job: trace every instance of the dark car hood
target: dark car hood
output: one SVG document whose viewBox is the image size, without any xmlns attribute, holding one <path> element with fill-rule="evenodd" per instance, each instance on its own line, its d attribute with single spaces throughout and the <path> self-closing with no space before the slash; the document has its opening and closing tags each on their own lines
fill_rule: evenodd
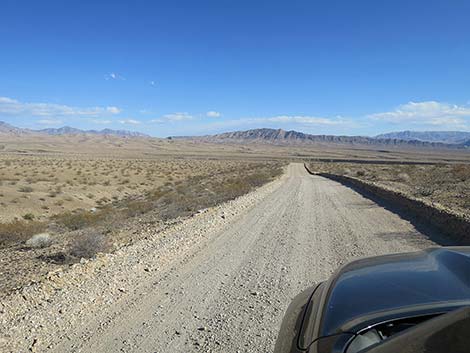
<svg viewBox="0 0 470 353">
<path fill-rule="evenodd" d="M 376 313 L 410 308 L 445 305 L 451 303 L 470 302 L 470 247 L 448 248 L 435 248 L 413 253 L 381 256 L 355 261 L 340 269 L 330 282 L 323 311 L 320 333 L 322 337 L 347 331 L 347 323 L 354 322 L 355 319 Z"/>
</svg>

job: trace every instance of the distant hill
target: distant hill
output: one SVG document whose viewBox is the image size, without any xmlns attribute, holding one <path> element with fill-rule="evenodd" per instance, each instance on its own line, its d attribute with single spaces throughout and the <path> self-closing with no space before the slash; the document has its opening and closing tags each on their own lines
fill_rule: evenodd
<svg viewBox="0 0 470 353">
<path fill-rule="evenodd" d="M 15 127 L 5 122 L 1 121 L 0 122 L 0 134 L 17 135 L 27 134 L 31 132 L 29 130 Z"/>
<path fill-rule="evenodd" d="M 294 131 L 288 131 L 281 129 L 262 128 L 243 131 L 237 131 L 211 135 L 201 136 L 169 137 L 173 139 L 199 141 L 197 142 L 244 144 L 248 143 L 257 144 L 290 145 L 302 146 L 311 144 L 364 146 L 393 147 L 456 149 L 470 149 L 470 136 L 466 140 L 467 132 L 433 132 L 419 134 L 435 134 L 436 141 L 429 141 L 411 138 L 415 132 L 399 132 L 380 135 L 375 137 L 357 136 L 315 135 Z M 67 126 L 59 128 L 50 128 L 38 130 L 33 130 L 18 128 L 4 122 L 0 122 L 0 135 L 21 136 L 25 135 L 34 137 L 36 135 L 56 136 L 79 135 L 106 136 L 123 137 L 150 138 L 150 136 L 142 133 L 125 130 L 114 130 L 110 129 L 96 130 L 83 130 Z M 449 143 L 437 141 L 440 134 L 442 140 L 446 135 L 448 141 L 459 141 Z M 402 138 L 393 136 L 403 136 Z"/>
<path fill-rule="evenodd" d="M 46 134 L 51 135 L 72 135 L 83 134 L 104 135 L 108 135 L 124 137 L 150 137 L 150 136 L 139 132 L 124 130 L 114 130 L 110 129 L 96 130 L 83 130 L 67 126 L 59 128 L 52 128 L 37 130 L 37 132 Z"/>
<path fill-rule="evenodd" d="M 59 128 L 50 128 L 38 130 L 34 130 L 26 129 L 15 127 L 5 122 L 0 121 L 0 134 L 16 135 L 35 134 L 60 135 L 76 135 L 87 134 L 108 136 L 131 137 L 149 137 L 151 136 L 138 132 L 131 131 L 125 130 L 114 130 L 110 129 L 96 130 L 83 130 L 67 126 Z"/>
<path fill-rule="evenodd" d="M 412 140 L 447 143 L 454 144 L 464 144 L 470 140 L 470 132 L 456 131 L 401 131 L 399 132 L 394 132 L 377 135 L 376 138 L 381 139 L 391 139 Z"/>
<path fill-rule="evenodd" d="M 70 135 L 81 134 L 86 133 L 82 130 L 66 126 L 65 127 L 57 128 L 50 128 L 39 130 L 36 132 L 43 133 L 50 135 Z"/>
<path fill-rule="evenodd" d="M 307 134 L 295 131 L 287 131 L 280 129 L 272 129 L 265 128 L 261 129 L 255 129 L 243 131 L 238 131 L 198 137 L 182 137 L 188 139 L 218 143 L 259 143 L 282 144 L 300 145 L 305 144 L 338 144 L 382 146 L 412 147 L 435 148 L 464 148 L 463 144 L 448 144 L 440 142 L 429 142 L 417 140 L 392 138 L 385 138 L 358 136 L 315 135 Z"/>
</svg>

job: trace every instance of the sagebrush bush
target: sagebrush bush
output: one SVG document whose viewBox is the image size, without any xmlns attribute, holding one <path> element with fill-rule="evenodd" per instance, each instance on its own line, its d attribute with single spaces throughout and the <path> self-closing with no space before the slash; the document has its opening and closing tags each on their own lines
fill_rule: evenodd
<svg viewBox="0 0 470 353">
<path fill-rule="evenodd" d="M 67 212 L 57 215 L 53 217 L 56 222 L 63 225 L 71 230 L 76 230 L 96 225 L 105 220 L 107 216 L 111 213 L 111 210 L 106 208 L 95 212 L 82 211 L 76 212 Z"/>
<path fill-rule="evenodd" d="M 90 229 L 80 235 L 77 235 L 72 241 L 70 250 L 70 254 L 78 258 L 90 258 L 94 257 L 98 253 L 109 252 L 111 248 L 111 244 L 109 240 L 106 236 L 99 232 L 95 230 Z"/>
<path fill-rule="evenodd" d="M 18 191 L 21 192 L 26 193 L 30 193 L 34 191 L 32 187 L 27 186 L 23 186 L 19 188 Z"/>
<path fill-rule="evenodd" d="M 453 166 L 452 171 L 456 178 L 460 179 L 462 181 L 470 180 L 470 165 L 462 164 L 458 164 Z"/>
<path fill-rule="evenodd" d="M 49 246 L 53 244 L 52 237 L 47 233 L 39 233 L 41 234 L 36 234 L 25 242 L 28 247 L 35 248 L 44 248 Z"/>
<path fill-rule="evenodd" d="M 34 214 L 30 213 L 26 213 L 28 214 L 23 215 L 23 219 L 28 220 L 34 220 L 35 217 Z"/>
<path fill-rule="evenodd" d="M 7 223 L 0 224 L 0 246 L 7 246 L 25 241 L 35 234 L 41 233 L 45 231 L 47 227 L 45 223 L 37 221 L 24 221 L 16 220 L 11 222 Z"/>
<path fill-rule="evenodd" d="M 410 178 L 409 174 L 405 173 L 399 173 L 397 177 L 398 180 L 402 182 L 406 182 L 406 183 L 410 182 L 411 178 Z"/>
<path fill-rule="evenodd" d="M 125 210 L 125 212 L 128 217 L 132 217 L 143 214 L 152 210 L 156 207 L 155 206 L 152 202 L 144 200 L 140 200 L 142 201 L 130 201 L 125 205 L 127 206 Z"/>
</svg>

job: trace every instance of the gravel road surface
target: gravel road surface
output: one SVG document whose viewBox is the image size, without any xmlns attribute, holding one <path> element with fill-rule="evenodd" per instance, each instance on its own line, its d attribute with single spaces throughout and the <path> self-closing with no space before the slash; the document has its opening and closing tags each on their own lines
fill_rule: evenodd
<svg viewBox="0 0 470 353">
<path fill-rule="evenodd" d="M 167 265 L 160 264 L 158 270 L 148 272 L 131 285 L 121 289 L 122 297 L 102 310 L 93 309 L 97 314 L 81 320 L 68 328 L 67 332 L 49 346 L 53 352 L 272 352 L 279 327 L 284 313 L 292 298 L 302 290 L 326 278 L 342 264 L 358 257 L 421 249 L 437 245 L 417 231 L 411 224 L 348 188 L 327 179 L 309 175 L 301 164 L 291 164 L 282 178 L 252 193 L 250 205 L 240 208 L 245 199 L 219 209 L 209 216 L 221 218 L 223 222 L 216 226 L 208 225 L 209 230 L 196 241 L 185 246 L 184 251 L 176 252 Z M 144 262 L 156 261 L 157 256 L 150 250 L 146 253 L 137 253 Z M 191 220 L 192 226 L 205 227 L 206 217 Z M 186 226 L 182 224 L 178 231 L 183 232 Z M 231 213 L 233 207 L 240 211 Z"/>
</svg>

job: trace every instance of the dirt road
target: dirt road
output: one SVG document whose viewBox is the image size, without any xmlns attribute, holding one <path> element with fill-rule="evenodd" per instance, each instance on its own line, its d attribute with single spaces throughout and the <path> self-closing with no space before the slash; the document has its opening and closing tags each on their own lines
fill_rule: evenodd
<svg viewBox="0 0 470 353">
<path fill-rule="evenodd" d="M 75 351 L 87 352 L 271 352 L 283 314 L 291 299 L 302 290 L 316 282 L 326 279 L 337 267 L 355 257 L 421 249 L 435 244 L 416 231 L 412 225 L 344 186 L 322 178 L 308 175 L 301 164 L 293 164 L 288 167 L 287 173 L 270 192 L 239 216 L 228 222 L 219 230 L 196 245 L 186 255 L 172 263 L 170 268 L 158 271 L 143 279 L 135 290 L 100 317 L 82 322 L 53 349 L 57 352 Z"/>
</svg>

